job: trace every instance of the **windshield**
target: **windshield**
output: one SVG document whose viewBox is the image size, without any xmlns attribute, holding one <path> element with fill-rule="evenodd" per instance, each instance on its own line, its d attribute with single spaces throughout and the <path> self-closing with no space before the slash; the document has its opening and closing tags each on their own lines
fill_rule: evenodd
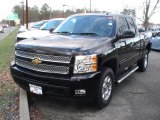
<svg viewBox="0 0 160 120">
<path fill-rule="evenodd" d="M 41 21 L 37 23 L 32 27 L 35 28 L 39 28 L 43 25 L 49 21 Z"/>
<path fill-rule="evenodd" d="M 85 15 L 87 16 L 76 16 L 70 17 L 63 22 L 54 32 L 61 33 L 77 34 L 86 35 L 95 35 L 103 37 L 107 37 L 107 36 L 109 37 L 114 36 L 115 32 L 115 22 L 111 17 L 103 16 L 89 15 Z"/>
<path fill-rule="evenodd" d="M 61 20 L 53 20 L 49 21 L 49 22 L 44 24 L 44 25 L 39 28 L 42 30 L 49 30 L 51 28 L 55 28 L 63 21 Z"/>
</svg>

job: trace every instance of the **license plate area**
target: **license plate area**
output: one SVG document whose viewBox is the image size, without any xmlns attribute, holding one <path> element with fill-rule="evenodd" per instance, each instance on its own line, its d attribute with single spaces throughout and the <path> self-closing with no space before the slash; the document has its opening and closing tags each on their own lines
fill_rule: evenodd
<svg viewBox="0 0 160 120">
<path fill-rule="evenodd" d="M 29 84 L 30 92 L 41 95 L 43 94 L 42 91 L 42 87 L 40 86 L 35 85 L 31 84 Z"/>
</svg>

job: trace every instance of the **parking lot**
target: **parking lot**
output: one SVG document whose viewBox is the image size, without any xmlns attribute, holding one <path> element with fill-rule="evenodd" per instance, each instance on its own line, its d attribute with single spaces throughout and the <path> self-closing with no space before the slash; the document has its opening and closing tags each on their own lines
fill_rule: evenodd
<svg viewBox="0 0 160 120">
<path fill-rule="evenodd" d="M 9 27 L 4 29 L 4 33 L 0 33 L 0 40 L 2 40 L 4 38 L 11 32 L 16 28 L 14 27 Z"/>
<path fill-rule="evenodd" d="M 121 85 L 116 86 L 111 102 L 107 107 L 101 110 L 99 110 L 95 109 L 94 105 L 90 103 L 78 103 L 71 101 L 55 100 L 49 97 L 45 98 L 40 97 L 36 96 L 29 97 L 30 103 L 31 103 L 37 106 L 44 115 L 47 120 L 52 120 L 50 119 L 59 120 L 159 120 L 160 118 L 160 77 L 159 73 L 160 67 L 160 53 L 152 51 L 149 57 L 149 64 L 148 68 L 146 72 L 137 72 L 133 74 L 120 84 Z"/>
</svg>

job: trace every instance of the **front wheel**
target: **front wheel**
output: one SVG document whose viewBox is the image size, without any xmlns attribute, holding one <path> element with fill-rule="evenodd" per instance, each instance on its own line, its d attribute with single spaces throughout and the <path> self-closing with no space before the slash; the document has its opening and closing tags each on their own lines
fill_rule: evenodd
<svg viewBox="0 0 160 120">
<path fill-rule="evenodd" d="M 98 89 L 98 93 L 96 97 L 96 103 L 97 107 L 101 109 L 102 108 L 103 108 L 108 105 L 111 99 L 114 85 L 114 74 L 112 69 L 108 68 L 107 69 L 106 68 L 102 74 L 99 85 Z"/>
<path fill-rule="evenodd" d="M 139 61 L 138 62 L 139 71 L 143 72 L 146 71 L 148 64 L 148 51 L 143 58 Z"/>
</svg>

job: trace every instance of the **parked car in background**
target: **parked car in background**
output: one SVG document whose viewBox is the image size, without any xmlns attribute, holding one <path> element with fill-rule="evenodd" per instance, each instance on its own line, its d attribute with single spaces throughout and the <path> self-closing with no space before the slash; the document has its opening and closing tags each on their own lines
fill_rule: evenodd
<svg viewBox="0 0 160 120">
<path fill-rule="evenodd" d="M 35 28 L 36 25 L 42 22 L 42 21 L 38 22 L 32 22 L 28 24 L 28 29 L 26 29 L 26 24 L 22 25 L 24 26 L 21 25 L 18 31 L 18 33 L 21 33 L 34 30 L 37 30 L 37 28 Z M 40 25 L 44 25 L 42 24 L 39 25 L 39 27 L 42 27 Z M 44 21 L 43 23 L 45 24 Z"/>
<path fill-rule="evenodd" d="M 28 25 L 29 28 L 31 28 L 39 22 L 30 22 Z"/>
<path fill-rule="evenodd" d="M 44 20 L 42 21 L 41 21 L 35 24 L 30 28 L 33 28 L 38 29 L 46 23 L 48 22 L 48 20 Z"/>
<path fill-rule="evenodd" d="M 26 29 L 26 26 L 20 26 L 19 31 L 18 29 L 18 34 L 21 33 L 25 32 L 30 31 L 30 27 L 29 29 Z"/>
<path fill-rule="evenodd" d="M 159 32 L 153 36 L 151 40 L 152 45 L 151 48 L 153 50 L 160 50 L 160 32 Z"/>
<path fill-rule="evenodd" d="M 7 24 L 3 24 L 3 26 L 2 24 L 3 28 L 8 28 L 10 26 Z"/>
<path fill-rule="evenodd" d="M 141 33 L 145 32 L 144 28 L 138 28 L 139 33 Z"/>
<path fill-rule="evenodd" d="M 151 41 L 153 34 L 151 31 L 146 31 L 142 28 L 138 28 L 138 31 L 139 33 L 144 35 L 145 39 L 146 40 L 147 40 Z"/>
<path fill-rule="evenodd" d="M 29 31 L 36 30 L 38 29 L 46 23 L 48 22 L 48 20 L 45 20 L 37 22 L 32 22 L 28 24 L 28 29 L 26 29 L 26 24 L 23 25 L 25 26 L 20 26 L 19 31 L 18 29 L 18 33 L 21 33 Z"/>
<path fill-rule="evenodd" d="M 25 39 L 29 38 L 33 38 L 44 37 L 50 35 L 51 30 L 49 33 L 49 31 L 51 28 L 54 29 L 65 19 L 63 18 L 56 18 L 54 19 L 49 20 L 49 22 L 47 22 L 41 27 L 37 30 L 28 31 L 21 33 L 17 34 L 17 42 L 18 42 Z"/>
<path fill-rule="evenodd" d="M 0 32 L 3 33 L 4 33 L 4 29 L 2 25 L 0 25 Z"/>
<path fill-rule="evenodd" d="M 160 32 L 158 28 L 157 27 L 155 28 L 148 28 L 148 31 L 152 32 L 152 34 L 153 36 L 159 32 Z"/>
<path fill-rule="evenodd" d="M 52 19 L 48 22 L 44 24 L 44 25 L 39 28 L 39 30 L 50 30 L 51 28 L 53 29 L 49 32 L 53 31 L 57 26 L 58 28 L 58 25 L 65 19 L 63 18 L 55 18 L 53 19 Z"/>
</svg>

